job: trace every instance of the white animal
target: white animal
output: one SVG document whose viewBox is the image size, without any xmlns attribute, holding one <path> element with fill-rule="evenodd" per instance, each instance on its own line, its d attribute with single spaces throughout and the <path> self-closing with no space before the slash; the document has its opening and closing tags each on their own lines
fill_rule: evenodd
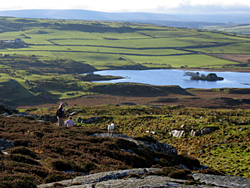
<svg viewBox="0 0 250 188">
<path fill-rule="evenodd" d="M 111 133 L 113 132 L 115 126 L 114 123 L 111 123 L 111 125 L 108 125 L 108 132 Z"/>
</svg>

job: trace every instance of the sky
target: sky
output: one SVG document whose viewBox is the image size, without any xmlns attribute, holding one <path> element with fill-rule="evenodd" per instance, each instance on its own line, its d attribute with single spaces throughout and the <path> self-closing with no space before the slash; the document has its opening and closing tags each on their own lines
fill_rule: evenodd
<svg viewBox="0 0 250 188">
<path fill-rule="evenodd" d="M 248 13 L 250 9 L 250 0 L 155 0 L 151 1 L 141 0 L 128 0 L 124 1 L 112 0 L 72 0 L 68 1 L 58 0 L 44 0 L 40 1 L 28 0 L 2 0 L 0 4 L 0 11 L 5 10 L 11 10 L 34 9 L 78 9 L 99 11 L 106 12 L 144 12 L 163 13 L 186 12 L 184 13 L 193 12 L 199 12 L 203 13 L 216 12 L 227 12 Z"/>
</svg>

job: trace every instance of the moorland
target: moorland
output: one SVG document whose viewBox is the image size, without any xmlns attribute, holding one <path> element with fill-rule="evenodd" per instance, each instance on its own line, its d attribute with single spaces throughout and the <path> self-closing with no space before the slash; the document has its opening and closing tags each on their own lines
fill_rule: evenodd
<svg viewBox="0 0 250 188">
<path fill-rule="evenodd" d="M 1 174 L 0 183 L 1 187 L 36 187 L 37 184 L 55 182 L 80 176 L 84 173 L 92 173 L 122 169 L 160 167 L 164 168 L 166 172 L 161 175 L 183 179 L 188 179 L 185 175 L 196 172 L 221 175 L 228 174 L 250 178 L 249 165 L 249 143 L 250 139 L 249 118 L 250 113 L 249 109 L 213 109 L 186 107 L 181 105 L 155 106 L 124 104 L 109 105 L 75 106 L 68 106 L 65 110 L 66 116 L 73 113 L 73 119 L 77 122 L 77 126 L 67 127 L 59 127 L 54 123 L 49 121 L 41 122 L 29 117 L 8 117 L 0 116 L 0 138 L 14 142 L 15 148 L 6 149 L 9 155 L 0 154 L 1 162 Z M 157 141 L 174 146 L 178 151 L 178 155 L 169 155 L 159 152 L 153 152 L 145 148 L 139 148 L 132 142 L 120 138 L 98 137 L 91 136 L 96 133 L 107 133 L 107 125 L 112 122 L 116 125 L 114 133 L 122 134 L 134 137 L 136 139 L 155 143 Z M 35 115 L 42 114 L 53 118 L 57 107 L 50 108 L 42 108 L 20 109 L 20 111 Z M 205 129 L 212 130 L 204 134 L 190 135 L 193 131 L 198 132 Z M 182 136 L 176 137 L 172 135 L 172 131 L 183 131 Z M 197 170 L 200 164 L 208 166 L 210 169 Z M 177 167 L 181 163 L 191 170 L 184 170 Z M 81 122 L 77 121 L 80 116 Z M 194 184 L 198 184 L 189 179 Z"/>
<path fill-rule="evenodd" d="M 86 73 L 98 70 L 111 69 L 178 69 L 199 70 L 197 69 L 241 71 L 249 72 L 250 68 L 249 63 L 250 55 L 249 51 L 250 37 L 246 35 L 216 31 L 167 27 L 145 24 L 72 20 L 31 19 L 0 17 L 0 38 L 6 40 L 22 39 L 23 45 L 2 45 L 0 51 L 0 101 L 5 104 L 14 106 L 23 112 L 34 114 L 54 116 L 58 104 L 63 101 L 67 104 L 67 113 L 77 111 L 77 115 L 73 116 L 74 121 L 79 115 L 84 119 L 98 117 L 98 121 L 90 123 L 78 123 L 76 127 L 66 128 L 57 127 L 51 122 L 40 123 L 26 118 L 13 118 L 1 117 L 1 138 L 13 141 L 17 147 L 9 151 L 9 157 L 0 157 L 4 159 L 1 166 L 5 183 L 10 182 L 14 183 L 17 176 L 20 180 L 35 184 L 54 181 L 72 177 L 78 175 L 81 171 L 94 172 L 108 170 L 157 165 L 144 157 L 153 154 L 138 150 L 132 146 L 119 140 L 93 138 L 88 136 L 93 133 L 106 131 L 106 125 L 114 121 L 117 133 L 124 134 L 135 137 L 154 139 L 160 142 L 167 143 L 176 147 L 182 160 L 196 158 L 202 163 L 214 169 L 219 173 L 225 173 L 242 176 L 249 178 L 249 109 L 250 104 L 249 89 L 228 88 L 216 89 L 184 89 L 178 86 L 155 86 L 144 84 L 133 84 L 129 83 L 113 84 L 94 83 L 91 81 L 120 78 Z M 212 129 L 212 133 L 193 137 L 188 132 L 192 130 L 199 130 L 205 127 Z M 155 157 L 163 158 L 158 165 L 166 167 L 170 163 L 174 166 L 175 160 L 155 153 Z M 178 138 L 171 136 L 168 132 L 175 129 L 187 131 L 184 137 Z M 119 150 L 127 144 L 136 151 L 136 155 L 124 154 Z M 60 166 L 77 171 L 77 174 L 65 174 Z M 156 135 L 147 134 L 147 130 L 156 131 Z M 140 165 L 136 165 L 135 161 L 141 161 Z M 69 141 L 67 146 L 64 140 Z M 83 156 L 81 150 L 85 151 Z"/>
</svg>

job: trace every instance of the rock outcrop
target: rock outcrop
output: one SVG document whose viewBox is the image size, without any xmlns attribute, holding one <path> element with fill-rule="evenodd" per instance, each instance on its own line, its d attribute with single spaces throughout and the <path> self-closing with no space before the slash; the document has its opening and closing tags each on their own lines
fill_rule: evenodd
<svg viewBox="0 0 250 188">
<path fill-rule="evenodd" d="M 0 104 L 0 114 L 13 114 L 18 112 L 19 111 L 14 108 L 10 106 L 8 106 L 4 104 Z"/>
<path fill-rule="evenodd" d="M 191 130 L 184 127 L 186 129 L 179 129 L 181 130 L 174 129 L 170 131 L 169 130 L 169 134 L 173 136 L 174 137 L 179 137 L 177 138 L 183 137 L 188 134 L 191 136 L 200 136 L 206 134 L 208 134 L 218 129 L 219 128 L 213 127 L 203 127 L 199 129 L 193 129 L 190 131 Z"/>
<path fill-rule="evenodd" d="M 202 182 L 205 184 L 212 184 L 221 187 L 245 187 L 249 188 L 250 186 L 250 179 L 247 179 L 243 177 L 237 176 L 233 176 L 227 175 L 223 176 L 219 175 L 205 174 L 198 173 L 200 174 L 194 174 L 192 175 L 194 179 L 194 180 Z"/>
<path fill-rule="evenodd" d="M 206 174 L 191 174 L 191 175 L 195 181 L 191 184 L 189 180 L 181 179 L 176 179 L 165 176 L 155 175 L 148 175 L 148 172 L 156 173 L 161 171 L 161 168 L 141 168 L 139 169 L 132 169 L 104 172 L 83 176 L 79 176 L 73 179 L 52 183 L 38 185 L 38 188 L 46 188 L 53 187 L 56 185 L 61 187 L 80 188 L 120 188 L 153 188 L 176 187 L 186 187 L 190 188 L 205 187 L 209 187 L 212 185 L 223 187 L 233 188 L 238 187 L 250 187 L 250 180 L 241 177 L 235 176 L 226 176 Z"/>
<path fill-rule="evenodd" d="M 5 104 L 0 104 L 0 115 L 7 117 L 27 117 L 27 118 L 36 120 L 41 121 L 47 121 L 56 122 L 57 120 L 56 116 L 51 116 L 48 114 L 42 115 L 40 116 L 36 115 L 32 115 L 26 112 L 20 112 L 16 109 L 10 106 L 4 105 Z"/>
<path fill-rule="evenodd" d="M 173 155 L 177 155 L 178 153 L 177 149 L 170 145 L 164 143 L 154 142 L 156 143 L 151 143 L 147 141 L 137 140 L 136 140 L 132 137 L 131 137 L 124 135 L 117 134 L 101 133 L 97 133 L 97 134 L 90 135 L 92 136 L 103 137 L 120 138 L 127 140 L 131 142 L 133 142 L 139 147 L 146 147 L 151 151 L 161 152 L 166 154 Z"/>
<path fill-rule="evenodd" d="M 169 132 L 169 134 L 175 137 L 183 137 L 185 134 L 185 130 L 173 130 Z"/>
<path fill-rule="evenodd" d="M 82 117 L 77 117 L 76 120 L 77 123 L 92 123 L 98 120 L 99 118 L 100 117 L 96 117 L 90 118 L 86 120 L 81 118 Z"/>
<path fill-rule="evenodd" d="M 8 148 L 13 148 L 14 146 L 13 142 L 2 139 L 0 139 L 0 150 L 6 150 Z"/>
</svg>

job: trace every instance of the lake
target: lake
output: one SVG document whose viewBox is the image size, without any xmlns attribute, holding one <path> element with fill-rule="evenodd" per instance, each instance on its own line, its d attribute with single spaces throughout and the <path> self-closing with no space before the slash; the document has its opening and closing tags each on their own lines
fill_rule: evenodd
<svg viewBox="0 0 250 188">
<path fill-rule="evenodd" d="M 183 88 L 201 88 L 205 89 L 218 88 L 224 88 L 228 87 L 235 88 L 250 88 L 250 73 L 236 72 L 225 72 L 203 71 L 187 71 L 190 72 L 198 72 L 206 75 L 210 73 L 216 73 L 218 77 L 222 77 L 225 79 L 221 81 L 212 81 L 190 80 L 190 76 L 184 76 L 185 70 L 167 69 L 152 69 L 150 70 L 109 70 L 97 71 L 93 73 L 96 74 L 102 75 L 121 76 L 125 79 L 119 79 L 107 81 L 98 81 L 98 83 L 116 83 L 123 82 L 140 83 L 154 85 L 178 85 Z"/>
</svg>

